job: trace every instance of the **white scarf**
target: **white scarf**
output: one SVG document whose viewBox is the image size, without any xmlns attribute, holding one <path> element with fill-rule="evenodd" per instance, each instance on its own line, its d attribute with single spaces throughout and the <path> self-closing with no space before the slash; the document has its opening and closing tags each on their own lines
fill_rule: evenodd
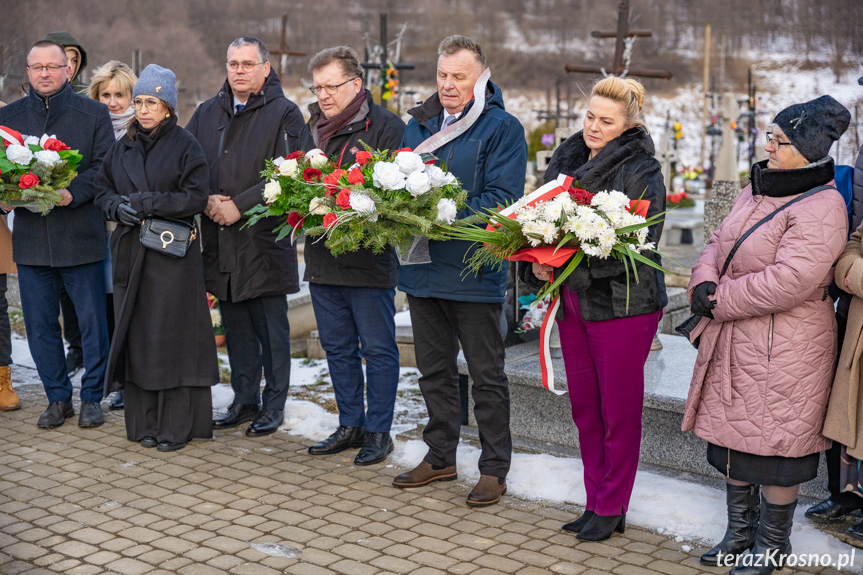
<svg viewBox="0 0 863 575">
<path fill-rule="evenodd" d="M 115 137 L 115 140 L 119 140 L 122 136 L 126 134 L 128 125 L 135 114 L 134 106 L 130 106 L 126 111 L 119 114 L 109 113 L 111 118 Z"/>
</svg>

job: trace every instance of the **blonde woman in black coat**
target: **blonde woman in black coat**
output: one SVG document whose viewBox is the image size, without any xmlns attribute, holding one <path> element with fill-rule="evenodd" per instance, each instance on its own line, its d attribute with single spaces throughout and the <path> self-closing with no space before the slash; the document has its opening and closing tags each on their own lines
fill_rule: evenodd
<svg viewBox="0 0 863 575">
<path fill-rule="evenodd" d="M 128 439 L 162 451 L 182 449 L 191 438 L 212 438 L 212 403 L 210 386 L 218 382 L 216 350 L 206 297 L 199 240 L 194 240 L 184 257 L 177 258 L 143 247 L 139 239 L 142 220 L 153 217 L 183 220 L 189 223 L 207 206 L 209 174 L 203 151 L 194 137 L 177 125 L 175 76 L 170 70 L 151 64 L 142 72 L 133 93 L 136 116 L 127 133 L 106 156 L 96 183 L 96 203 L 108 220 L 120 223 L 111 240 L 116 325 L 106 373 L 106 391 L 125 389 L 125 418 Z"/>
</svg>

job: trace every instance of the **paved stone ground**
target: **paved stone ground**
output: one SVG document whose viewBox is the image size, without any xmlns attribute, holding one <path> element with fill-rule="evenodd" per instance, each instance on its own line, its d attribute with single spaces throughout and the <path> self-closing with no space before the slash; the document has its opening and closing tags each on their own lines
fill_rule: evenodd
<svg viewBox="0 0 863 575">
<path fill-rule="evenodd" d="M 353 453 L 317 458 L 306 454 L 306 440 L 284 433 L 252 440 L 239 431 L 219 432 L 213 441 L 195 441 L 179 452 L 163 453 L 126 441 L 121 414 L 108 413 L 106 425 L 95 429 L 78 429 L 75 417 L 56 430 L 39 430 L 34 423 L 46 403 L 40 387 L 28 384 L 20 389 L 25 408 L 0 414 L 0 574 L 247 575 L 296 574 L 300 575 L 413 573 L 418 574 L 541 574 L 691 575 L 728 572 L 699 566 L 700 546 L 683 553 L 680 542 L 635 526 L 603 543 L 583 543 L 558 528 L 581 511 L 576 506 L 558 507 L 508 497 L 492 508 L 476 510 L 463 504 L 470 487 L 458 481 L 411 490 L 394 489 L 389 483 L 400 470 L 380 465 L 362 468 L 351 465 Z M 822 569 L 824 575 L 836 573 L 834 569 Z"/>
</svg>

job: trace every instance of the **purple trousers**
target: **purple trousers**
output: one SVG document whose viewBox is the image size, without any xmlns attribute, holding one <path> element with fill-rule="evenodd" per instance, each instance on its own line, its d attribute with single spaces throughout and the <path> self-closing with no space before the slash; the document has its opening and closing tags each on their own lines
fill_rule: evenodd
<svg viewBox="0 0 863 575">
<path fill-rule="evenodd" d="M 647 314 L 604 321 L 586 321 L 581 318 L 577 293 L 564 288 L 561 292 L 566 318 L 558 323 L 573 419 L 579 433 L 579 441 L 583 464 L 586 495 L 586 509 L 603 516 L 616 516 L 627 511 L 639 460 L 644 392 L 644 366 L 663 310 Z"/>
</svg>

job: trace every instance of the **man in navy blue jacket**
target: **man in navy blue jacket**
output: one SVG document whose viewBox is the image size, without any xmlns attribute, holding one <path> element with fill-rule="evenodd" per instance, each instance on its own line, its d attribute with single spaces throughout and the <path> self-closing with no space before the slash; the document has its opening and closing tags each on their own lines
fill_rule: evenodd
<svg viewBox="0 0 863 575">
<path fill-rule="evenodd" d="M 113 130 L 107 107 L 99 102 L 76 94 L 67 82 L 69 67 L 67 56 L 62 47 L 52 41 L 39 41 L 32 47 L 27 57 L 27 73 L 31 88 L 27 96 L 0 109 L 0 124 L 30 136 L 54 136 L 83 155 L 77 177 L 61 192 L 62 200 L 46 217 L 17 207 L 13 227 L 13 256 L 17 265 L 23 312 L 30 350 L 50 404 L 38 421 L 39 427 L 56 428 L 75 413 L 72 404 L 72 386 L 67 373 L 62 337 L 57 315 L 61 286 L 66 290 L 75 308 L 81 328 L 85 373 L 81 380 L 79 427 L 100 426 L 104 421 L 100 406 L 108 349 L 103 260 L 107 256 L 104 220 L 94 205 L 94 181 L 104 155 L 114 143 Z"/>
<path fill-rule="evenodd" d="M 401 266 L 398 287 L 408 294 L 418 369 L 421 373 L 420 384 L 430 418 L 423 435 L 429 450 L 420 466 L 394 479 L 395 487 L 413 487 L 456 478 L 456 451 L 459 439 L 461 413 L 457 361 L 460 342 L 472 378 L 472 394 L 482 450 L 478 466 L 482 477 L 467 499 L 468 505 L 481 506 L 495 504 L 506 490 L 505 479 L 510 467 L 512 443 L 509 425 L 510 411 L 508 383 L 504 370 L 504 345 L 499 326 L 506 286 L 506 270 L 483 269 L 477 276 L 462 275 L 471 243 L 466 241 L 428 242 L 431 263 Z M 467 130 L 433 151 L 468 191 L 467 208 L 458 217 L 510 203 L 523 195 L 527 152 L 524 129 L 515 117 L 505 111 L 501 90 L 489 80 L 485 87 L 484 108 Z M 470 111 L 476 103 L 473 90 L 486 66 L 485 55 L 480 45 L 469 38 L 456 35 L 445 38 L 438 48 L 437 93 L 408 113 L 412 116 L 401 145 L 414 148 L 455 121 L 472 122 Z"/>
</svg>

